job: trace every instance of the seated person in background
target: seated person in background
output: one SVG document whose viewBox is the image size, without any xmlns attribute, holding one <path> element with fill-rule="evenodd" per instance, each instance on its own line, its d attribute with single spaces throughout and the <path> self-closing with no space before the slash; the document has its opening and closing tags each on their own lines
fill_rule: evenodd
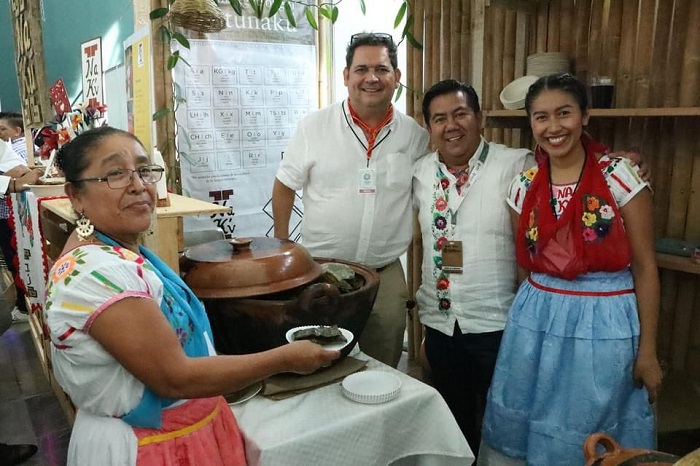
<svg viewBox="0 0 700 466">
<path fill-rule="evenodd" d="M 13 322 L 21 322 L 29 320 L 25 295 L 25 291 L 18 274 L 16 259 L 17 254 L 16 249 L 12 242 L 14 232 L 10 225 L 9 219 L 11 214 L 10 197 L 0 198 L 0 247 L 7 267 L 13 277 L 15 283 L 16 299 L 11 313 Z M 38 170 L 30 170 L 26 165 L 26 161 L 14 151 L 9 143 L 3 140 L 0 143 L 0 174 L 11 178 L 7 180 L 8 185 L 2 193 L 22 191 L 26 185 L 35 182 L 42 173 Z M 17 180 L 24 174 L 28 175 L 18 184 Z"/>
<path fill-rule="evenodd" d="M 0 112 L 0 139 L 10 142 L 13 150 L 23 158 L 26 164 L 28 160 L 26 141 L 24 131 L 24 125 L 22 116 L 20 113 L 12 112 Z"/>
<path fill-rule="evenodd" d="M 145 148 L 133 134 L 106 126 L 84 132 L 59 150 L 57 161 L 66 178 L 66 192 L 79 219 L 60 256 L 49 273 L 45 317 L 52 344 L 52 363 L 56 378 L 78 409 L 69 447 L 68 465 L 141 465 L 182 464 L 213 465 L 245 465 L 243 437 L 222 394 L 230 393 L 279 372 L 309 373 L 332 362 L 340 353 L 307 341 L 295 342 L 261 353 L 233 356 L 216 356 L 212 344 L 211 329 L 202 304 L 182 280 L 154 254 L 138 244 L 140 235 L 148 229 L 156 202 L 155 185 L 165 169 L 152 164 Z"/>
</svg>

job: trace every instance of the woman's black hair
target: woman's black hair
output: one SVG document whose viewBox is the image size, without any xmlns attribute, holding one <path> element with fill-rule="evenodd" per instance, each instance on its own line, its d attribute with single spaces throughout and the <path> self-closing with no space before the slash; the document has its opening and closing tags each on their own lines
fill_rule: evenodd
<svg viewBox="0 0 700 466">
<path fill-rule="evenodd" d="M 526 95 L 525 102 L 525 108 L 529 118 L 531 115 L 531 107 L 534 100 L 545 90 L 559 90 L 570 94 L 577 102 L 582 113 L 586 112 L 588 108 L 588 90 L 586 85 L 580 80 L 574 76 L 568 73 L 558 73 L 541 77 L 530 86 Z"/>
<path fill-rule="evenodd" d="M 71 183 L 78 188 L 82 187 L 82 182 L 78 181 L 89 164 L 89 152 L 106 137 L 113 135 L 123 135 L 131 138 L 143 146 L 139 139 L 129 132 L 116 128 L 108 126 L 102 126 L 97 128 L 91 129 L 79 135 L 71 141 L 61 147 L 58 152 L 56 158 L 56 163 L 58 167 L 63 173 L 66 181 Z"/>
<path fill-rule="evenodd" d="M 451 94 L 459 92 L 464 93 L 468 105 L 471 110 L 476 113 L 480 112 L 480 106 L 478 97 L 475 91 L 471 85 L 451 79 L 447 79 L 434 84 L 424 95 L 422 103 L 422 111 L 426 125 L 430 127 L 430 104 L 433 99 L 442 95 Z"/>
</svg>

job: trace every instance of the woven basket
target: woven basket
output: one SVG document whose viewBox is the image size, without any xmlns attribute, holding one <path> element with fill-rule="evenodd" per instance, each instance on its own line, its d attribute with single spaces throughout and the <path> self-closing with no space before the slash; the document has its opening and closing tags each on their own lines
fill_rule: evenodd
<svg viewBox="0 0 700 466">
<path fill-rule="evenodd" d="M 225 17 L 215 1 L 216 0 L 176 0 L 170 10 L 170 18 L 172 23 L 184 28 L 200 32 L 217 32 L 223 30 L 226 26 Z"/>
</svg>

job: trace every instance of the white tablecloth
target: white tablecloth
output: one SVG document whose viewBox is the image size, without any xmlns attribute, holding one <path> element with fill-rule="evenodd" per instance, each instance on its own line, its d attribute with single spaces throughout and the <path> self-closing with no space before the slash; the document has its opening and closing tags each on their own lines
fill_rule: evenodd
<svg viewBox="0 0 700 466">
<path fill-rule="evenodd" d="M 401 378 L 402 388 L 398 398 L 384 404 L 367 405 L 354 402 L 343 396 L 340 382 L 280 401 L 269 400 L 259 395 L 244 403 L 231 406 L 245 437 L 248 464 L 254 466 L 326 466 L 421 465 L 460 466 L 472 464 L 474 457 L 471 450 L 443 399 L 433 388 L 360 353 L 352 356 L 369 361 L 369 369 L 390 371 Z"/>
</svg>

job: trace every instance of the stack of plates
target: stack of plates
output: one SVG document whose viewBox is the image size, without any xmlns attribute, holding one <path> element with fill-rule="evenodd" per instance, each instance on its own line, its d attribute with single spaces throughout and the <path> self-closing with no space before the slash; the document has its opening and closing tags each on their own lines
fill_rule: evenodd
<svg viewBox="0 0 700 466">
<path fill-rule="evenodd" d="M 526 61 L 526 74 L 540 77 L 551 74 L 570 71 L 570 62 L 566 54 L 558 52 L 548 52 L 546 53 L 540 53 L 529 55 Z"/>
<path fill-rule="evenodd" d="M 359 403 L 372 404 L 384 403 L 395 399 L 398 395 L 401 389 L 401 380 L 395 375 L 388 372 L 370 370 L 356 373 L 345 378 L 342 383 L 342 390 L 344 395 L 348 398 Z"/>
</svg>

